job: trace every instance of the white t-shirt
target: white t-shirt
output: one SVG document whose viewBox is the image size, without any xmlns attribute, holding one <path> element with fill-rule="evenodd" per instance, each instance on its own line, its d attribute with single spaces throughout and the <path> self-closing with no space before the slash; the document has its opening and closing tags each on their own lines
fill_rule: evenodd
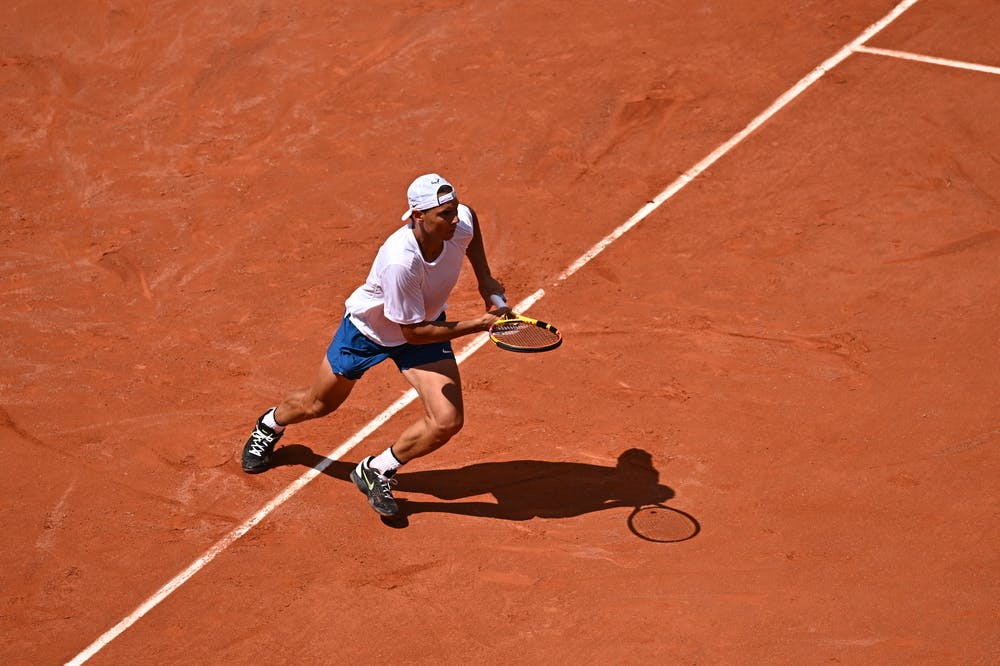
<svg viewBox="0 0 1000 666">
<path fill-rule="evenodd" d="M 425 261 L 413 232 L 408 223 L 390 236 L 379 249 L 365 283 L 353 292 L 345 302 L 347 311 L 356 327 L 367 337 L 380 345 L 392 347 L 406 343 L 400 325 L 436 320 L 447 307 L 447 299 L 457 283 L 466 253 L 474 232 L 471 209 L 460 203 L 457 210 L 459 222 L 454 236 L 445 242 L 440 255 L 432 262 Z"/>
</svg>

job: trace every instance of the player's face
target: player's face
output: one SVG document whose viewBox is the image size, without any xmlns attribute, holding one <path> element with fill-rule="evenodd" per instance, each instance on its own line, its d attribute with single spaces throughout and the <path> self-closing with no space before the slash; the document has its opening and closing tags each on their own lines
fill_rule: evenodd
<svg viewBox="0 0 1000 666">
<path fill-rule="evenodd" d="M 422 212 L 419 221 L 427 233 L 440 240 L 447 240 L 452 238 L 458 225 L 458 200 L 453 200 L 439 206 Z"/>
</svg>

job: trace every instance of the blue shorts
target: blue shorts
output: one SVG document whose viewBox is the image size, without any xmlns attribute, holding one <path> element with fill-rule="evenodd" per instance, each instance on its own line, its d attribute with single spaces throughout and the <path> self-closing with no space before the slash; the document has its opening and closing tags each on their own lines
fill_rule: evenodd
<svg viewBox="0 0 1000 666">
<path fill-rule="evenodd" d="M 456 359 L 450 342 L 422 344 L 413 344 L 405 343 L 398 346 L 388 347 L 377 344 L 360 332 L 347 315 L 342 321 L 326 353 L 327 358 L 334 373 L 352 380 L 360 379 L 366 371 L 390 357 L 401 371 L 438 361 L 445 359 Z M 446 318 L 443 312 L 437 320 L 442 321 Z"/>
</svg>

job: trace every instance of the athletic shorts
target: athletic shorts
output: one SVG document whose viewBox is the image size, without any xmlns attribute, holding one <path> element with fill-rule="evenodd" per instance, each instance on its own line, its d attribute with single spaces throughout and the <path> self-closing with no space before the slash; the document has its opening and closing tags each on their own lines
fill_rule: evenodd
<svg viewBox="0 0 1000 666">
<path fill-rule="evenodd" d="M 454 353 L 450 342 L 422 344 L 404 344 L 392 347 L 382 346 L 372 341 L 359 331 L 349 317 L 345 315 L 326 353 L 329 362 L 334 373 L 352 380 L 360 379 L 366 371 L 390 357 L 400 370 L 405 370 L 445 359 L 454 359 Z M 446 318 L 443 312 L 437 321 L 442 321 Z"/>
</svg>

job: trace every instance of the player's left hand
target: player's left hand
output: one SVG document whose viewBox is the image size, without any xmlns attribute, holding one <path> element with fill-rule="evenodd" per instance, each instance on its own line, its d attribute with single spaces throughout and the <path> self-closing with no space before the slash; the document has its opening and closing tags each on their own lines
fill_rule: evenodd
<svg viewBox="0 0 1000 666">
<path fill-rule="evenodd" d="M 485 308 L 488 312 L 496 307 L 491 298 L 493 295 L 498 294 L 505 297 L 505 289 L 502 283 L 491 276 L 479 283 L 479 292 L 484 301 Z"/>
</svg>

